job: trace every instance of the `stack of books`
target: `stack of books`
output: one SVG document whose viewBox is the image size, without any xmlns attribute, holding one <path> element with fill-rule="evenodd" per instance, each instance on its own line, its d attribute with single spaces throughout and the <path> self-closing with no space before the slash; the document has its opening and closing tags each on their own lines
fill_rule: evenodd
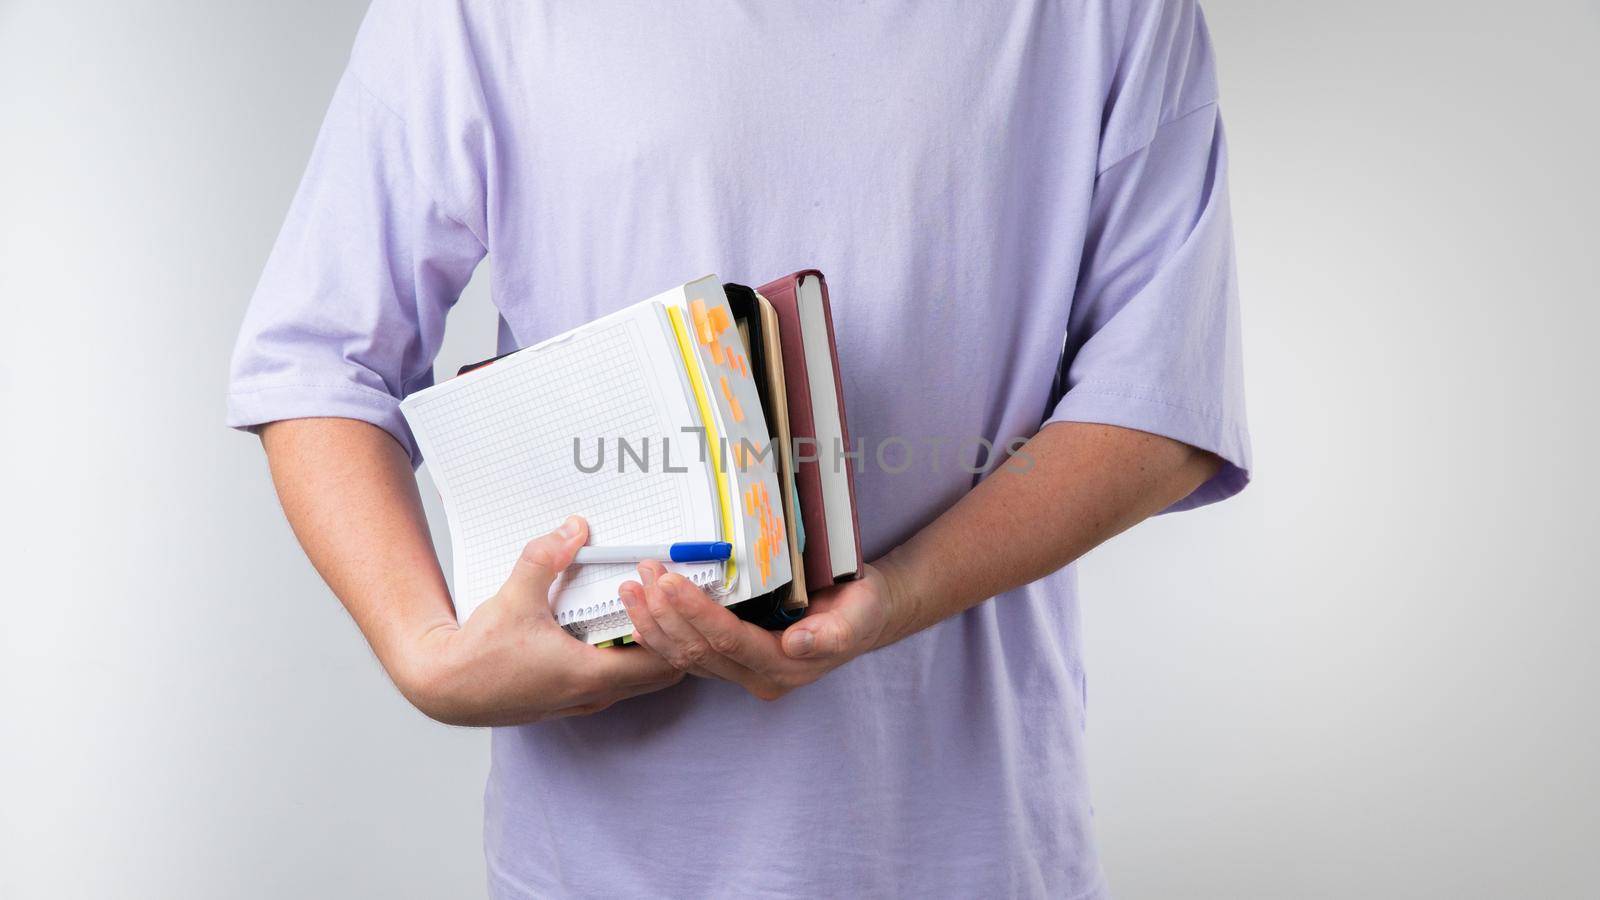
<svg viewBox="0 0 1600 900">
<path fill-rule="evenodd" d="M 454 600 L 461 622 L 502 586 L 524 545 L 575 513 L 589 520 L 591 546 L 663 544 L 684 540 L 724 542 L 732 546 L 726 561 L 662 562 L 744 617 L 776 627 L 802 614 L 811 592 L 859 575 L 861 563 L 853 478 L 842 452 L 850 447 L 827 287 L 821 272 L 805 269 L 754 289 L 708 276 L 677 287 L 530 347 L 464 370 L 455 378 L 410 396 L 401 404 L 445 507 L 451 534 Z M 551 600 L 557 619 L 573 635 L 597 646 L 628 640 L 633 628 L 617 595 L 620 583 L 638 577 L 633 564 L 608 562 L 572 566 L 554 584 Z"/>
</svg>

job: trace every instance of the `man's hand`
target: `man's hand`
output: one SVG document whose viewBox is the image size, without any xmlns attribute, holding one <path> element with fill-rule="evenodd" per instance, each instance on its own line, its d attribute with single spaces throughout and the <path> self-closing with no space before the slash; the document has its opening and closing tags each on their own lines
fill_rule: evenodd
<svg viewBox="0 0 1600 900">
<path fill-rule="evenodd" d="M 736 682 L 763 699 L 773 699 L 812 681 L 858 655 L 895 642 L 999 594 L 1059 569 L 1105 540 L 1188 495 L 1218 471 L 1221 461 L 1207 452 L 1152 434 L 1106 425 L 1059 423 L 1043 428 L 1017 454 L 916 535 L 864 570 L 863 578 L 817 593 L 805 618 L 780 636 L 738 619 L 691 584 L 652 562 L 640 567 L 643 584 L 625 583 L 620 592 L 641 643 L 684 672 Z"/>
<path fill-rule="evenodd" d="M 895 640 L 904 632 L 896 624 L 907 618 L 906 602 L 886 572 L 868 564 L 861 578 L 815 594 L 804 619 L 780 635 L 738 618 L 695 585 L 651 560 L 639 566 L 642 583 L 625 582 L 618 592 L 634 624 L 636 640 L 681 672 L 733 681 L 763 700 L 774 700 L 817 679 L 855 657 Z"/>
<path fill-rule="evenodd" d="M 587 524 L 572 516 L 555 532 L 528 543 L 503 588 L 463 624 L 443 623 L 420 635 L 397 679 L 406 696 L 427 715 L 442 722 L 464 725 L 510 725 L 599 711 L 620 700 L 664 688 L 680 680 L 683 673 L 654 654 L 639 648 L 596 649 L 570 636 L 555 621 L 547 595 L 556 577 L 571 564 L 577 551 L 587 540 Z"/>
</svg>

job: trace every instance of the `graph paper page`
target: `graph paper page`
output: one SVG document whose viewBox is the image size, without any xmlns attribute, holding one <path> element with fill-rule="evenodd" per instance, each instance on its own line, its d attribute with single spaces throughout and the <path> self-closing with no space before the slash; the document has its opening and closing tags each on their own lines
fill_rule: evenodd
<svg viewBox="0 0 1600 900">
<path fill-rule="evenodd" d="M 569 514 L 583 515 L 591 526 L 590 544 L 641 544 L 721 538 L 711 502 L 713 488 L 697 436 L 681 430 L 699 423 L 686 401 L 681 371 L 660 306 L 648 303 L 632 307 L 408 398 L 402 405 L 445 506 L 452 535 L 455 601 L 461 622 L 501 587 L 527 541 L 554 529 Z M 634 565 L 574 566 L 558 581 L 553 598 L 557 616 L 564 624 L 618 614 L 617 586 L 637 576 Z M 670 567 L 703 585 L 720 578 L 721 564 Z M 626 441 L 633 454 L 621 457 L 620 441 Z"/>
</svg>

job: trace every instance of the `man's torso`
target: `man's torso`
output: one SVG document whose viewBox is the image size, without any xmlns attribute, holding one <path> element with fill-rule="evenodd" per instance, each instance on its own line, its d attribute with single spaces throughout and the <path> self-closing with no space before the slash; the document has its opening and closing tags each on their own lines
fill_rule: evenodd
<svg viewBox="0 0 1600 900">
<path fill-rule="evenodd" d="M 863 549 L 869 560 L 904 539 L 971 488 L 977 448 L 1031 435 L 1044 415 L 1084 244 L 1118 24 L 1100 4 L 1072 2 L 898 3 L 468 3 L 466 13 L 430 13 L 468 47 L 480 96 L 446 139 L 484 142 L 489 259 L 504 348 L 526 345 L 706 272 L 753 285 L 799 268 L 819 267 L 829 278 L 851 434 L 863 452 L 857 479 Z M 496 893 L 691 896 L 819 895 L 1092 896 L 1101 890 L 1083 762 L 1083 699 L 1073 572 L 1069 569 L 864 658 L 773 704 L 726 685 L 695 680 L 590 717 L 496 731 L 485 840 Z M 375 58 L 366 77 L 381 94 L 388 63 Z"/>
</svg>

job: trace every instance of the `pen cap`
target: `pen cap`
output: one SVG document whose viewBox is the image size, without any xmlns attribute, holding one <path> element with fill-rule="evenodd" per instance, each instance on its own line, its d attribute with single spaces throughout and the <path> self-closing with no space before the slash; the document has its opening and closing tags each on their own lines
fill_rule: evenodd
<svg viewBox="0 0 1600 900">
<path fill-rule="evenodd" d="M 670 546 L 670 561 L 683 563 L 690 562 L 723 561 L 731 558 L 732 546 L 731 542 L 680 542 Z"/>
</svg>

